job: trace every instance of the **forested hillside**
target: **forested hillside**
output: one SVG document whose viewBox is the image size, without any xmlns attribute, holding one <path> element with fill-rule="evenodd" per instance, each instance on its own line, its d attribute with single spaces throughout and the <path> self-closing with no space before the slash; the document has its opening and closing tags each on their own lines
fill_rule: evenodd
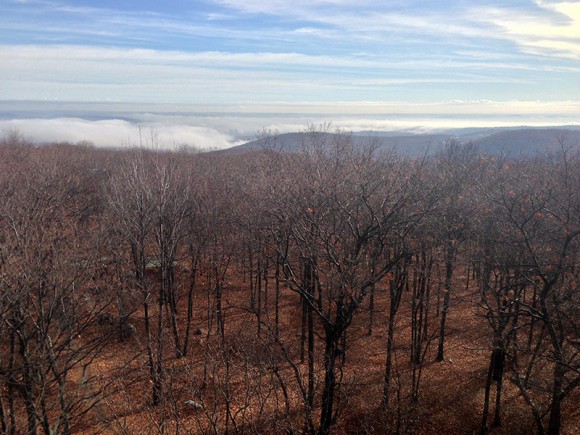
<svg viewBox="0 0 580 435">
<path fill-rule="evenodd" d="M 535 157 L 547 151 L 554 151 L 560 148 L 561 142 L 576 144 L 580 141 L 580 129 L 572 127 L 548 128 L 490 128 L 456 129 L 444 130 L 438 133 L 427 133 L 417 134 L 405 133 L 365 132 L 349 133 L 353 146 L 360 147 L 372 145 L 377 153 L 386 152 L 394 149 L 403 156 L 413 158 L 440 153 L 449 141 L 454 141 L 475 146 L 478 150 L 491 156 L 526 157 Z M 330 145 L 336 137 L 345 134 L 331 132 L 331 124 L 322 127 L 314 126 L 304 132 L 276 134 L 269 132 L 261 137 L 243 144 L 215 152 L 228 154 L 267 149 L 290 152 L 301 152 L 304 146 L 314 141 Z"/>
<path fill-rule="evenodd" d="M 0 433 L 134 433 L 580 433 L 579 279 L 580 207 L 580 157 L 578 145 L 563 140 L 549 152 L 532 157 L 498 157 L 449 140 L 435 156 L 407 158 L 390 151 L 379 153 L 370 145 L 354 144 L 350 135 L 333 135 L 322 141 L 315 132 L 303 141 L 299 152 L 283 153 L 272 148 L 231 154 L 195 154 L 137 149 L 116 151 L 63 144 L 35 147 L 13 134 L 0 141 Z"/>
</svg>

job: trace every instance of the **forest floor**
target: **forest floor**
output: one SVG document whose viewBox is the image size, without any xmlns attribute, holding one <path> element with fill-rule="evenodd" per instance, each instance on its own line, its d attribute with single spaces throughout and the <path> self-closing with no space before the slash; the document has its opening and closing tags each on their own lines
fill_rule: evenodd
<svg viewBox="0 0 580 435">
<path fill-rule="evenodd" d="M 142 310 L 137 310 L 129 319 L 138 333 L 123 342 L 114 337 L 107 353 L 99 356 L 91 369 L 102 387 L 112 392 L 94 409 L 92 423 L 106 426 L 105 433 L 208 433 L 214 424 L 224 430 L 223 398 L 228 394 L 244 396 L 231 401 L 233 412 L 238 420 L 243 416 L 258 415 L 255 426 L 244 426 L 244 432 L 275 433 L 280 429 L 269 423 L 268 413 L 281 409 L 279 392 L 274 394 L 268 385 L 279 380 L 268 369 L 281 355 L 271 345 L 271 332 L 264 326 L 258 338 L 256 316 L 249 309 L 249 284 L 236 272 L 226 278 L 223 301 L 225 332 L 232 354 L 230 385 L 224 384 L 225 359 L 215 351 L 219 340 L 215 320 L 208 323 L 208 297 L 204 281 L 199 281 L 194 303 L 193 330 L 201 327 L 201 334 L 192 335 L 189 355 L 176 359 L 170 325 L 164 324 L 164 360 L 167 397 L 165 406 L 150 407 L 151 395 Z M 445 359 L 440 362 L 435 361 L 437 350 L 437 331 L 442 301 L 433 293 L 428 334 L 433 336 L 426 350 L 417 401 L 411 400 L 412 366 L 410 359 L 410 301 L 405 294 L 396 317 L 393 373 L 388 413 L 380 407 L 383 390 L 388 309 L 388 292 L 377 288 L 372 335 L 368 334 L 368 300 L 359 308 L 347 333 L 347 348 L 341 388 L 338 393 L 343 408 L 332 433 L 366 433 L 469 434 L 478 433 L 481 424 L 485 382 L 491 353 L 489 325 L 478 307 L 479 295 L 458 285 L 452 293 L 445 338 Z M 491 434 L 528 434 L 536 431 L 530 408 L 522 398 L 506 369 L 501 404 L 501 426 L 490 430 Z M 299 296 L 282 287 L 280 303 L 280 339 L 289 355 L 299 362 L 301 321 Z M 292 419 L 300 431 L 303 407 L 292 368 L 283 359 L 278 374 L 286 380 L 294 412 Z M 580 409 L 577 405 L 580 395 L 577 391 L 563 403 L 562 434 L 580 434 Z M 319 336 L 315 343 L 317 376 L 315 408 L 320 402 L 322 376 L 323 330 L 318 320 L 315 324 Z M 274 282 L 269 286 L 267 322 L 274 323 Z M 250 395 L 263 398 L 259 415 L 256 406 L 242 406 Z M 204 410 L 192 410 L 184 402 L 190 399 L 203 404 Z M 495 383 L 492 387 L 489 422 L 493 420 Z M 77 433 L 94 433 L 95 425 L 78 428 Z M 306 362 L 296 364 L 301 373 L 306 374 Z M 157 322 L 155 310 L 150 320 Z M 181 311 L 186 311 L 184 296 Z"/>
</svg>

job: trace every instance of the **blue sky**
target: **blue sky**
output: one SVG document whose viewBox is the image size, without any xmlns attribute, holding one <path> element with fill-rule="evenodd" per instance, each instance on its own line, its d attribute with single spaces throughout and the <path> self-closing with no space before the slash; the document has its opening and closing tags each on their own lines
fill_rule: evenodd
<svg viewBox="0 0 580 435">
<path fill-rule="evenodd" d="M 350 0 L 211 0 L 133 1 L 1 0 L 0 11 L 0 100 L 25 100 L 162 104 L 232 107 L 239 111 L 323 111 L 335 113 L 421 113 L 427 106 L 433 115 L 472 113 L 521 115 L 560 114 L 565 124 L 580 108 L 580 2 L 505 0 L 500 1 Z"/>
</svg>

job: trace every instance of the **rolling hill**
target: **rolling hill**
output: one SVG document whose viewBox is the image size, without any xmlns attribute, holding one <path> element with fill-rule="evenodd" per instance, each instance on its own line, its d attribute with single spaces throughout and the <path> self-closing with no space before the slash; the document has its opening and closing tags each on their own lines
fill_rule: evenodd
<svg viewBox="0 0 580 435">
<path fill-rule="evenodd" d="M 452 130 L 431 134 L 407 134 L 393 135 L 383 132 L 370 132 L 352 133 L 350 137 L 354 145 L 359 146 L 372 145 L 376 146 L 378 151 L 393 149 L 407 156 L 415 156 L 425 154 L 434 154 L 441 149 L 448 140 L 457 140 L 463 143 L 471 143 L 483 152 L 495 155 L 501 154 L 514 157 L 520 155 L 529 156 L 559 147 L 561 143 L 570 146 L 578 146 L 580 142 L 580 128 L 561 127 L 557 128 L 481 129 L 464 129 Z M 310 132 L 286 133 L 253 140 L 238 146 L 217 152 L 230 154 L 262 149 L 271 149 L 287 152 L 298 152 L 314 142 L 324 146 L 329 146 L 337 139 L 338 135 L 334 133 Z"/>
</svg>

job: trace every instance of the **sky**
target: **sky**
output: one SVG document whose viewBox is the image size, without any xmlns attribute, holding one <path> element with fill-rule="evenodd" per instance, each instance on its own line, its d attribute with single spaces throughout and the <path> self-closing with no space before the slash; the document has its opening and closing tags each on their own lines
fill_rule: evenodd
<svg viewBox="0 0 580 435">
<path fill-rule="evenodd" d="M 578 125 L 580 121 L 580 2 L 534 0 L 456 1 L 400 0 L 174 0 L 165 2 L 144 0 L 0 0 L 0 129 L 16 128 L 36 139 L 39 135 L 100 141 L 87 135 L 107 132 L 108 142 L 132 141 L 139 126 L 159 128 L 171 142 L 193 141 L 225 148 L 258 129 L 294 130 L 315 122 L 335 122 L 338 127 L 354 130 L 414 130 L 474 126 L 531 125 Z"/>
</svg>

